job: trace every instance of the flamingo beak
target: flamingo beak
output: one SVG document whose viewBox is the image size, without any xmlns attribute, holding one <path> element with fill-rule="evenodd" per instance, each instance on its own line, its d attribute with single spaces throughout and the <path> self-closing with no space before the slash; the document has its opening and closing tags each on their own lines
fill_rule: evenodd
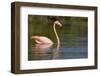
<svg viewBox="0 0 100 76">
<path fill-rule="evenodd" d="M 64 28 L 61 26 L 63 26 L 59 20 L 57 24 L 58 25 L 59 25 L 62 30 Z"/>
<path fill-rule="evenodd" d="M 61 27 L 62 27 L 62 25 L 59 21 L 58 25 Z"/>
</svg>

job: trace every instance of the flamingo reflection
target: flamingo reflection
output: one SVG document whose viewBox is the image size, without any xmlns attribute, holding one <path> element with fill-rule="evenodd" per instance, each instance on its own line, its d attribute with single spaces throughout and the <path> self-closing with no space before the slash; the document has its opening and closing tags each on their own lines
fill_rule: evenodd
<svg viewBox="0 0 100 76">
<path fill-rule="evenodd" d="M 50 44 L 37 44 L 33 46 L 32 47 L 32 51 L 33 59 L 36 60 L 43 60 L 54 59 L 58 59 L 59 57 L 59 47 L 58 49 L 56 45 L 54 45 L 54 46 Z"/>
</svg>

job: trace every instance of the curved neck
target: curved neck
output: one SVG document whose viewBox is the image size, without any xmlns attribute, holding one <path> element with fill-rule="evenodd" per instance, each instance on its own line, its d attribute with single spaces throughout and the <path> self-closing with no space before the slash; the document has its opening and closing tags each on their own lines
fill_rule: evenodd
<svg viewBox="0 0 100 76">
<path fill-rule="evenodd" d="M 57 42 L 57 48 L 61 47 L 60 46 L 60 40 L 57 33 L 56 28 L 55 29 L 56 24 L 53 25 L 54 32 L 56 36 Z"/>
</svg>

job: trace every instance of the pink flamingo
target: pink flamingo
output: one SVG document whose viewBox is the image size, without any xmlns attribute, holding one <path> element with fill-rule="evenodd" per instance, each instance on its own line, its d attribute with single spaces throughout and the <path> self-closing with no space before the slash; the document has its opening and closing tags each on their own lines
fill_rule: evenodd
<svg viewBox="0 0 100 76">
<path fill-rule="evenodd" d="M 53 41 L 48 38 L 49 37 L 41 36 L 32 36 L 31 38 L 33 41 L 34 39 L 36 43 L 39 44 L 49 44 L 53 45 Z M 61 28 L 62 26 L 62 25 L 57 19 L 55 22 L 54 20 L 53 28 L 57 41 L 57 48 L 59 48 L 60 42 L 60 40 L 56 30 L 56 27 L 54 26 L 59 25 Z"/>
</svg>

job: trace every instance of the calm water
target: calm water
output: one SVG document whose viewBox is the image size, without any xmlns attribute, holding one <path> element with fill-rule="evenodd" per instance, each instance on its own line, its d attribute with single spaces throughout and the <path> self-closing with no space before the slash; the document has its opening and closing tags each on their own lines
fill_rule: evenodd
<svg viewBox="0 0 100 76">
<path fill-rule="evenodd" d="M 31 49 L 29 49 L 29 60 L 45 60 L 60 59 L 72 59 L 87 58 L 88 57 L 88 53 L 87 42 L 87 37 L 78 37 L 76 38 L 68 39 L 68 41 L 64 42 L 66 38 L 63 39 L 62 37 L 61 43 L 59 48 L 57 48 L 57 44 L 49 45 L 51 44 L 43 44 L 39 45 L 41 44 L 36 44 L 31 47 Z"/>
</svg>

